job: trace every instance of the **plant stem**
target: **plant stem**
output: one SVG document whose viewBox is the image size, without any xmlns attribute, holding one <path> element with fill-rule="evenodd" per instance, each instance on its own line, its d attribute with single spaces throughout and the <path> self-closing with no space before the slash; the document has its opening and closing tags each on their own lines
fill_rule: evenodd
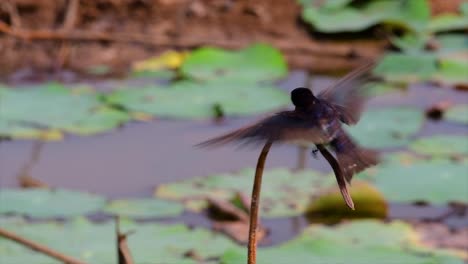
<svg viewBox="0 0 468 264">
<path fill-rule="evenodd" d="M 348 206 L 349 207 L 353 210 L 354 210 L 354 204 L 352 199 L 347 189 L 347 187 L 346 182 L 342 173 L 342 171 L 338 162 L 331 153 L 327 150 L 325 146 L 320 144 L 316 144 L 316 147 L 329 163 L 333 169 L 339 188 L 344 200 Z"/>
<path fill-rule="evenodd" d="M 22 237 L 18 235 L 1 228 L 0 229 L 0 237 L 4 237 L 6 238 L 14 241 L 30 248 L 34 250 L 47 255 L 64 263 L 71 264 L 85 264 L 85 262 L 83 262 L 72 257 L 67 256 L 52 249 L 45 246 L 32 241 Z"/>
<path fill-rule="evenodd" d="M 266 158 L 272 143 L 271 141 L 267 141 L 262 150 L 259 156 L 256 168 L 255 176 L 251 199 L 250 216 L 249 240 L 248 243 L 248 257 L 247 264 L 256 264 L 256 252 L 257 240 L 256 236 L 257 232 L 258 216 L 258 212 L 260 197 L 262 178 L 263 171 Z"/>
</svg>

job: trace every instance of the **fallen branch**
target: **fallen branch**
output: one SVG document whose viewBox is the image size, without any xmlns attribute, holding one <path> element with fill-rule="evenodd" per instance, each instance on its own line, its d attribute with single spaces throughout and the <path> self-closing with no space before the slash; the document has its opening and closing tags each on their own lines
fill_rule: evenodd
<svg viewBox="0 0 468 264">
<path fill-rule="evenodd" d="M 105 41 L 142 44 L 152 46 L 188 48 L 209 45 L 231 49 L 238 49 L 246 46 L 253 42 L 271 42 L 277 48 L 286 52 L 297 53 L 310 53 L 319 54 L 322 56 L 329 56 L 348 57 L 350 56 L 368 58 L 378 56 L 387 42 L 374 40 L 368 41 L 349 41 L 345 42 L 327 41 L 318 42 L 307 38 L 301 38 L 296 41 L 276 39 L 269 41 L 266 39 L 256 39 L 241 41 L 226 40 L 209 38 L 195 38 L 185 37 L 177 38 L 177 42 L 172 38 L 163 35 L 157 36 L 152 36 L 147 34 L 133 33 L 112 33 L 96 31 L 82 30 L 51 30 L 47 29 L 37 30 L 29 30 L 17 28 L 12 28 L 4 22 L 0 20 L 0 32 L 26 41 L 37 40 L 59 40 L 82 41 Z"/>
<path fill-rule="evenodd" d="M 53 258 L 68 264 L 84 264 L 86 263 L 79 260 L 72 257 L 67 256 L 61 253 L 57 252 L 52 249 L 22 237 L 18 235 L 8 231 L 2 228 L 0 228 L 0 236 L 14 241 L 32 249 L 39 252 L 49 256 Z"/>
<path fill-rule="evenodd" d="M 329 163 L 331 166 L 334 172 L 341 193 L 347 205 L 353 210 L 354 210 L 354 203 L 347 189 L 347 186 L 346 181 L 342 173 L 342 171 L 339 164 L 332 154 L 328 151 L 324 145 L 318 144 L 317 143 L 316 147 Z"/>
<path fill-rule="evenodd" d="M 258 217 L 258 212 L 262 179 L 265 161 L 270 148 L 272 144 L 272 141 L 267 141 L 262 150 L 259 156 L 257 164 L 256 169 L 253 188 L 252 193 L 250 211 L 250 226 L 249 230 L 248 253 L 248 264 L 255 264 L 256 262 L 257 231 Z"/>
</svg>

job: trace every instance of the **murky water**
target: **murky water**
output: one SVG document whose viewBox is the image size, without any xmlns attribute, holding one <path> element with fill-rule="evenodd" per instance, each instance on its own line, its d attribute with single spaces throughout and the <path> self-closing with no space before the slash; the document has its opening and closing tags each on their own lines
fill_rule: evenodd
<svg viewBox="0 0 468 264">
<path fill-rule="evenodd" d="M 117 131 L 97 136 L 85 137 L 68 136 L 63 142 L 43 143 L 39 158 L 29 171 L 30 175 L 53 186 L 95 192 L 110 197 L 151 196 L 156 185 L 192 177 L 232 171 L 255 166 L 259 149 L 245 149 L 235 150 L 231 145 L 211 150 L 193 148 L 194 144 L 214 136 L 246 124 L 259 117 L 227 119 L 222 125 L 216 125 L 209 121 L 180 121 L 158 120 L 148 123 L 135 122 L 126 125 Z M 447 100 L 456 103 L 468 102 L 468 94 L 447 88 L 433 87 L 425 85 L 415 85 L 405 92 L 399 92 L 374 98 L 369 103 L 369 107 L 411 105 L 425 109 L 437 102 Z M 31 158 L 33 148 L 36 142 L 28 141 L 9 141 L 0 143 L 0 188 L 18 186 L 17 178 L 18 174 Z M 267 244 L 287 240 L 308 224 L 302 217 L 291 219 L 266 220 L 264 224 L 272 230 Z M 447 208 L 425 207 L 418 207 L 407 205 L 392 205 L 390 209 L 391 218 L 416 219 L 434 219 L 446 213 Z M 292 168 L 296 167 L 298 150 L 293 146 L 280 145 L 273 148 L 269 155 L 266 167 L 283 167 Z M 442 121 L 427 121 L 419 135 L 429 135 L 441 133 L 463 134 L 468 132 L 466 126 L 453 124 Z M 280 83 L 287 92 L 298 86 L 305 86 L 306 74 L 302 72 L 293 72 L 288 79 Z M 203 216 L 188 213 L 174 221 L 180 221 L 193 225 L 209 226 L 210 222 Z M 332 170 L 322 158 L 318 159 L 309 158 L 307 165 L 325 172 Z M 317 92 L 333 82 L 332 78 L 318 77 L 312 80 L 312 86 Z M 447 223 L 457 227 L 468 226 L 468 216 L 448 217 Z"/>
</svg>

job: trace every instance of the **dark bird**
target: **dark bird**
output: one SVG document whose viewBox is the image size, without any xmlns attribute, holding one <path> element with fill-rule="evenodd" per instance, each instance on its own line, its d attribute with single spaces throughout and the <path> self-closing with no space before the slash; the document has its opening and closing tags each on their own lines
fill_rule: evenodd
<svg viewBox="0 0 468 264">
<path fill-rule="evenodd" d="M 233 142 L 240 142 L 246 144 L 255 144 L 268 142 L 288 142 L 310 147 L 314 145 L 320 150 L 327 146 L 334 152 L 341 172 L 337 177 L 338 184 L 345 200 L 349 206 L 354 208 L 346 188 L 346 183 L 350 183 L 353 175 L 378 163 L 378 156 L 377 152 L 358 146 L 344 130 L 341 124 L 353 125 L 358 122 L 365 102 L 364 87 L 371 77 L 370 71 L 374 64 L 366 64 L 343 77 L 332 86 L 323 91 L 316 96 L 309 89 L 302 87 L 294 89 L 291 93 L 291 100 L 295 107 L 293 111 L 282 111 L 248 126 L 198 144 L 201 146 L 216 146 Z"/>
</svg>

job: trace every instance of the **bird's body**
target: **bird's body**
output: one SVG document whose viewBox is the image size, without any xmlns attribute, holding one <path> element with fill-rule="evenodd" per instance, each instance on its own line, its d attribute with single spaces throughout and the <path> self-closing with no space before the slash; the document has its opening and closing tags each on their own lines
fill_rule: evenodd
<svg viewBox="0 0 468 264">
<path fill-rule="evenodd" d="M 205 146 L 220 145 L 232 142 L 240 142 L 244 144 L 251 144 L 269 142 L 280 142 L 293 143 L 308 147 L 316 145 L 329 145 L 334 152 L 344 179 L 337 179 L 341 186 L 345 181 L 349 183 L 353 175 L 365 169 L 378 163 L 378 157 L 377 152 L 359 147 L 344 130 L 343 125 L 353 125 L 358 122 L 365 100 L 362 90 L 369 77 L 369 72 L 373 65 L 369 64 L 350 73 L 341 79 L 333 86 L 315 96 L 309 89 L 301 87 L 294 89 L 291 93 L 291 99 L 296 108 L 291 111 L 282 111 L 248 126 L 199 144 Z"/>
</svg>

